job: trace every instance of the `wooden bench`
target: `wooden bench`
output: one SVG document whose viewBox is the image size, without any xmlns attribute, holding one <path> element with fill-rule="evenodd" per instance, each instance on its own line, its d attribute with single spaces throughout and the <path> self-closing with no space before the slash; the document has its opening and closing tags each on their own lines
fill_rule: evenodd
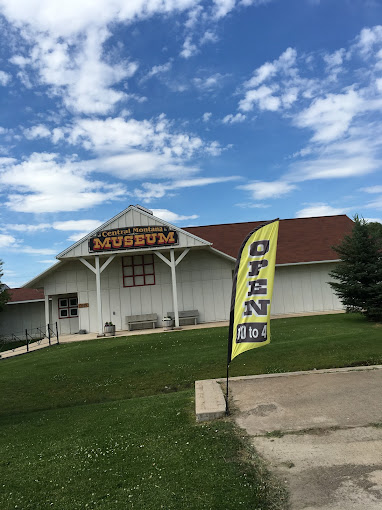
<svg viewBox="0 0 382 510">
<path fill-rule="evenodd" d="M 133 329 L 153 329 L 156 327 L 157 319 L 158 319 L 157 314 L 144 314 L 142 315 L 138 315 L 126 316 L 126 322 L 128 331 L 131 331 L 133 326 L 139 326 Z"/>
<path fill-rule="evenodd" d="M 197 321 L 199 317 L 199 313 L 198 310 L 190 310 L 188 311 L 179 311 L 179 325 L 184 325 L 197 324 Z M 174 312 L 167 312 L 167 315 L 173 319 L 175 318 L 175 316 Z"/>
</svg>

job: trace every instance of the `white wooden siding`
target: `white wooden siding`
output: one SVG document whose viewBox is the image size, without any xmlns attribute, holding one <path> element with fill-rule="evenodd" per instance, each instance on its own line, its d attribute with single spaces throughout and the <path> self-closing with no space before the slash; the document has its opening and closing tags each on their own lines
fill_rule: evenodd
<svg viewBox="0 0 382 510">
<path fill-rule="evenodd" d="M 29 331 L 33 329 L 38 328 L 45 330 L 45 302 L 32 302 L 30 303 L 26 303 L 10 304 L 6 306 L 4 310 L 0 315 L 0 336 L 2 335 L 7 336 L 13 334 L 12 333 L 24 340 L 25 338 L 25 329 Z"/>
<path fill-rule="evenodd" d="M 231 296 L 233 263 L 207 249 L 194 249 L 189 252 L 176 268 L 179 310 L 199 310 L 200 322 L 211 322 L 227 320 L 229 315 Z M 112 321 L 116 326 L 117 330 L 126 329 L 125 316 L 139 314 L 156 313 L 160 322 L 164 315 L 173 310 L 170 268 L 159 257 L 154 257 L 156 285 L 148 286 L 124 288 L 122 274 L 122 254 L 117 256 L 101 274 L 102 321 Z M 329 279 L 328 272 L 334 267 L 332 263 L 276 267 L 272 315 L 329 310 L 342 310 L 342 304 L 333 293 L 328 283 Z M 79 323 L 69 323 L 71 333 L 75 327 L 89 331 L 97 332 L 97 316 L 95 275 L 78 260 L 72 260 L 65 263 L 47 277 L 43 283 L 46 294 L 57 296 L 78 292 L 79 303 L 89 303 L 89 308 L 79 308 Z M 57 308 L 54 301 L 53 309 L 54 313 Z"/>
<path fill-rule="evenodd" d="M 328 283 L 330 281 L 329 272 L 335 267 L 335 263 L 323 263 L 321 264 L 311 264 L 291 266 L 284 266 L 276 267 L 273 298 L 272 305 L 272 315 L 305 312 L 328 311 L 344 310 L 341 302 L 332 290 Z"/>
</svg>

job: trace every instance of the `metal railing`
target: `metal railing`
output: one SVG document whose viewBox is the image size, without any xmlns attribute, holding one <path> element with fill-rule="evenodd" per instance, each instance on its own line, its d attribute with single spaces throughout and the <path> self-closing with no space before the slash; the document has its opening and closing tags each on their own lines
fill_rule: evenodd
<svg viewBox="0 0 382 510">
<path fill-rule="evenodd" d="M 49 346 L 53 344 L 59 344 L 58 322 L 54 323 L 45 325 L 47 326 L 26 329 L 22 332 L 13 333 L 0 336 L 0 352 L 4 352 L 10 350 L 14 351 L 19 348 L 26 347 L 26 352 L 30 352 L 30 348 L 31 344 L 35 344 L 40 345 L 43 340 L 47 338 Z"/>
</svg>

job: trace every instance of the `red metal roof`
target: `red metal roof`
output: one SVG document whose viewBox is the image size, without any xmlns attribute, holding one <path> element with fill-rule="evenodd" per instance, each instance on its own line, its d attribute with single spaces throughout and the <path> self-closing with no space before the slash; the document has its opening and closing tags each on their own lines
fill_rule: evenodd
<svg viewBox="0 0 382 510">
<path fill-rule="evenodd" d="M 332 246 L 338 244 L 346 234 L 350 233 L 353 227 L 353 221 L 344 215 L 330 216 L 280 220 L 277 256 L 276 264 L 280 264 L 335 260 L 339 258 L 337 253 L 332 250 Z M 236 258 L 242 243 L 247 234 L 266 221 L 249 222 L 213 225 L 183 228 L 188 232 L 212 243 L 212 247 L 229 255 Z"/>
<path fill-rule="evenodd" d="M 13 302 L 30 301 L 44 300 L 44 289 L 22 288 L 14 288 L 12 289 L 8 289 L 8 292 L 11 297 L 9 302 Z"/>
</svg>

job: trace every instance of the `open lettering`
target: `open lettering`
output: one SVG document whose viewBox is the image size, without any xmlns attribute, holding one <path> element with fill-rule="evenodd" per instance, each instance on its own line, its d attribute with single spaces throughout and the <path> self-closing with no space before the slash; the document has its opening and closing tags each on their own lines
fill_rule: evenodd
<svg viewBox="0 0 382 510">
<path fill-rule="evenodd" d="M 270 240 L 260 240 L 251 244 L 249 248 L 249 256 L 255 260 L 249 260 L 249 268 L 247 276 L 248 280 L 247 279 L 248 290 L 247 297 L 252 298 L 244 302 L 244 307 L 243 316 L 248 317 L 252 315 L 259 316 L 267 316 L 270 303 L 270 299 L 256 299 L 256 296 L 267 295 L 268 280 L 265 278 L 257 278 L 260 274 L 262 269 L 268 267 L 268 260 L 264 256 L 269 252 L 270 246 Z M 259 260 L 255 258 L 263 257 Z"/>
</svg>

